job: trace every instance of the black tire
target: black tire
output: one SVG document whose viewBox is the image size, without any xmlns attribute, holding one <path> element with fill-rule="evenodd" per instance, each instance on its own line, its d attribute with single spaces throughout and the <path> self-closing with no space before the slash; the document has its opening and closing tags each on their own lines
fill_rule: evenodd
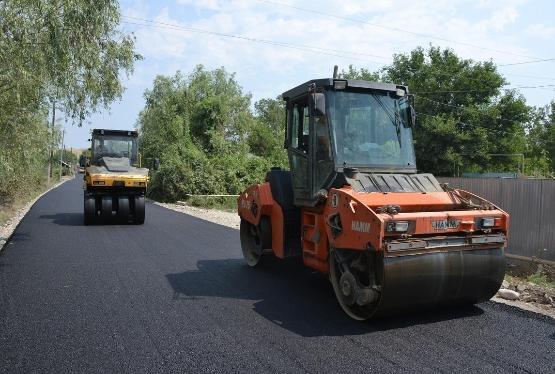
<svg viewBox="0 0 555 374">
<path fill-rule="evenodd" d="M 118 199 L 118 205 L 117 218 L 120 223 L 126 224 L 129 222 L 130 206 L 129 197 L 127 196 L 120 196 Z"/>
<path fill-rule="evenodd" d="M 101 211 L 100 216 L 103 224 L 107 224 L 111 222 L 112 218 L 112 196 L 102 196 L 101 207 Z"/>
<path fill-rule="evenodd" d="M 84 196 L 84 225 L 91 225 L 95 223 L 96 223 L 96 207 L 95 200 L 94 196 Z"/>
<path fill-rule="evenodd" d="M 136 224 L 141 225 L 139 224 L 144 224 L 145 218 L 145 197 L 143 196 L 135 196 L 134 199 L 134 205 L 133 222 Z"/>
</svg>

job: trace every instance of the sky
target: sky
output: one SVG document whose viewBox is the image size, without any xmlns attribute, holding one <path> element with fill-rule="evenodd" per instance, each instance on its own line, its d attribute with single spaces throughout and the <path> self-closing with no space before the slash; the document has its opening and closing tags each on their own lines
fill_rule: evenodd
<svg viewBox="0 0 555 374">
<path fill-rule="evenodd" d="M 172 75 L 179 70 L 187 75 L 199 63 L 210 69 L 222 67 L 235 74 L 245 93 L 251 93 L 253 101 L 268 97 L 276 97 L 286 90 L 311 79 L 331 77 L 334 64 L 345 69 L 351 64 L 358 68 L 364 67 L 374 71 L 391 62 L 393 54 L 408 52 L 417 47 L 439 46 L 453 49 L 459 56 L 477 61 L 491 60 L 500 65 L 499 70 L 512 86 L 552 86 L 537 88 L 520 89 L 529 105 L 544 106 L 555 98 L 555 61 L 517 64 L 528 61 L 555 58 L 555 2 L 551 0 L 536 1 L 526 0 L 322 0 L 164 0 L 160 1 L 122 0 L 120 4 L 122 15 L 121 30 L 136 35 L 136 49 L 144 58 L 136 64 L 133 75 L 122 78 L 126 90 L 121 99 L 111 105 L 110 109 L 92 115 L 82 127 L 63 122 L 66 147 L 87 148 L 92 128 L 134 129 L 139 113 L 144 106 L 144 94 L 157 75 Z"/>
</svg>

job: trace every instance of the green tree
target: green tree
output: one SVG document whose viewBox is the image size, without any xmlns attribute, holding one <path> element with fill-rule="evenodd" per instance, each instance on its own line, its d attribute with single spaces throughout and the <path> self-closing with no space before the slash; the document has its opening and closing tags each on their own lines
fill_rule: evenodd
<svg viewBox="0 0 555 374">
<path fill-rule="evenodd" d="M 553 176 L 555 169 L 555 101 L 552 101 L 549 105 L 536 109 L 533 114 L 533 118 L 527 127 L 528 139 L 526 156 L 527 158 L 527 169 L 529 173 L 535 176 Z"/>
<path fill-rule="evenodd" d="M 79 125 L 88 114 L 108 105 L 122 95 L 123 87 L 120 79 L 121 73 L 131 74 L 134 62 L 141 57 L 134 53 L 134 36 L 124 34 L 118 30 L 120 15 L 118 2 L 114 0 L 10 0 L 0 2 L 0 203 L 12 200 L 18 196 L 34 190 L 42 183 L 46 172 L 46 164 L 59 143 L 59 132 L 52 122 L 49 110 L 56 108 L 63 111 L 64 115 Z"/>
<path fill-rule="evenodd" d="M 285 126 L 285 110 L 284 101 L 279 97 L 275 99 L 262 99 L 254 104 L 255 114 L 257 120 L 249 130 L 247 141 L 251 152 L 258 156 L 270 159 L 275 166 L 286 167 L 287 163 L 287 156 L 284 148 Z"/>
<path fill-rule="evenodd" d="M 366 68 L 362 68 L 358 69 L 350 64 L 347 71 L 342 71 L 339 76 L 344 79 L 366 80 L 367 81 L 380 81 L 380 76 L 378 72 L 372 72 Z"/>
<path fill-rule="evenodd" d="M 418 114 L 418 126 L 414 129 L 415 148 L 418 166 L 421 171 L 430 172 L 440 175 L 450 175 L 456 170 L 481 171 L 513 171 L 518 168 L 519 156 L 500 157 L 493 154 L 513 154 L 524 153 L 526 149 L 525 123 L 530 120 L 531 108 L 526 105 L 523 96 L 517 92 L 503 89 L 506 82 L 492 62 L 478 62 L 458 57 L 452 50 L 430 47 L 429 49 L 417 48 L 409 53 L 395 55 L 392 63 L 374 74 L 364 69 L 358 70 L 352 67 L 342 75 L 348 78 L 384 81 L 407 85 L 414 96 L 415 107 Z"/>
<path fill-rule="evenodd" d="M 262 180 L 266 172 L 272 165 L 284 164 L 284 153 L 281 147 L 283 137 L 284 117 L 275 110 L 282 110 L 280 100 L 264 100 L 255 104 L 256 114 L 252 113 L 250 107 L 250 95 L 244 93 L 232 74 L 221 68 L 209 71 L 199 64 L 186 78 L 179 72 L 171 77 L 160 76 L 155 79 L 153 87 L 145 92 L 146 105 L 139 115 L 138 126 L 140 130 L 140 148 L 146 159 L 160 158 L 161 169 L 153 175 L 148 195 L 159 200 L 170 200 L 184 199 L 190 194 L 238 194 L 248 185 Z"/>
<path fill-rule="evenodd" d="M 108 107 L 110 103 L 121 96 L 123 89 L 119 76 L 122 71 L 128 74 L 132 72 L 134 62 L 141 57 L 134 52 L 134 38 L 119 31 L 117 27 L 120 21 L 119 2 L 112 0 L 89 1 L 85 0 L 11 0 L 0 2 L 0 16 L 2 32 L 0 38 L 0 60 L 2 64 L 0 71 L 0 87 L 3 96 L 13 96 L 36 109 L 47 100 L 61 108 L 67 116 L 79 123 L 91 112 L 101 106 Z"/>
</svg>

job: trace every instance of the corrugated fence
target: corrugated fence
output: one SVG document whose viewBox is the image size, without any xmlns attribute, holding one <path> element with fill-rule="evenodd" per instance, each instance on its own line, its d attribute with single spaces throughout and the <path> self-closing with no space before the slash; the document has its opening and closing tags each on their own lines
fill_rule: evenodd
<svg viewBox="0 0 555 374">
<path fill-rule="evenodd" d="M 463 189 L 485 198 L 499 206 L 510 214 L 509 243 L 507 253 L 531 258 L 535 257 L 555 262 L 555 180 L 549 179 L 512 179 L 490 178 L 437 178 L 441 182 L 447 182 L 452 187 Z"/>
</svg>

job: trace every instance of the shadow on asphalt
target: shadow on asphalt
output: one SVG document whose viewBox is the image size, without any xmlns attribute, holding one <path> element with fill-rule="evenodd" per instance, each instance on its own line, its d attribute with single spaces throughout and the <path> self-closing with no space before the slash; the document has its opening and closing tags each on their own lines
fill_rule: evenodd
<svg viewBox="0 0 555 374">
<path fill-rule="evenodd" d="M 83 213 L 56 213 L 58 214 L 44 215 L 39 216 L 42 219 L 48 219 L 53 221 L 51 222 L 58 225 L 67 226 L 83 226 Z"/>
<path fill-rule="evenodd" d="M 259 268 L 254 269 L 247 266 L 242 259 L 212 260 L 204 260 L 197 263 L 198 270 L 165 275 L 173 289 L 175 300 L 185 299 L 190 300 L 213 297 L 254 300 L 254 311 L 280 327 L 305 337 L 326 336 L 358 335 L 422 324 L 432 323 L 481 315 L 485 312 L 477 306 L 467 306 L 416 313 L 410 310 L 408 315 L 376 319 L 364 323 L 352 320 L 338 306 L 330 283 L 327 278 L 297 262 L 270 258 Z"/>
</svg>

